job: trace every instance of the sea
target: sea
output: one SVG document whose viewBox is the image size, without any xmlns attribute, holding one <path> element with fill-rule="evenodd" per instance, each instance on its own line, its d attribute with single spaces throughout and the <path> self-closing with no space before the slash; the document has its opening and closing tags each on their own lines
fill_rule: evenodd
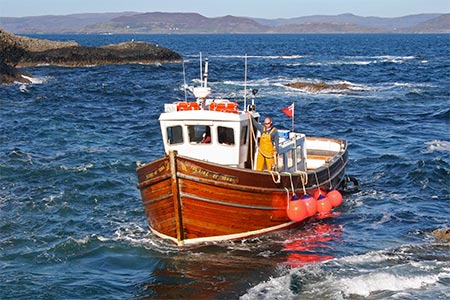
<svg viewBox="0 0 450 300">
<path fill-rule="evenodd" d="M 435 237 L 433 230 L 450 228 L 450 34 L 384 34 L 140 35 L 31 35 L 35 37 L 61 41 L 75 41 L 86 46 L 97 46 L 130 41 L 144 41 L 172 49 L 182 55 L 184 63 L 106 65 L 83 67 L 38 66 L 23 69 L 33 75 L 33 83 L 0 86 L 0 299 L 450 299 L 450 243 Z M 183 87 L 199 84 L 199 55 L 209 59 L 208 83 L 216 96 L 239 102 L 240 107 L 253 100 L 262 116 L 271 116 L 279 129 L 291 129 L 292 121 L 280 110 L 295 102 L 294 128 L 308 135 L 343 138 L 350 144 L 347 174 L 357 179 L 360 186 L 345 193 L 343 203 L 332 218 L 310 220 L 299 227 L 244 240 L 213 243 L 180 248 L 153 235 L 148 228 L 137 184 L 136 161 L 148 162 L 164 155 L 158 119 L 165 103 L 194 99 Z M 296 82 L 319 83 L 325 88 L 290 89 L 286 84 Z"/>
</svg>

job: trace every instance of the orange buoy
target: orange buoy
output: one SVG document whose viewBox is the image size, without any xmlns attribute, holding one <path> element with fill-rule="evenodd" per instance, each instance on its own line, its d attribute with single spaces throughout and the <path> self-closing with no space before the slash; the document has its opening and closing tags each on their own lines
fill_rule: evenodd
<svg viewBox="0 0 450 300">
<path fill-rule="evenodd" d="M 319 189 L 316 190 L 313 197 L 314 197 L 314 199 L 318 200 L 318 199 L 320 195 L 325 196 L 327 195 L 327 192 L 319 188 Z"/>
<path fill-rule="evenodd" d="M 339 206 L 342 202 L 343 199 L 341 193 L 337 190 L 333 190 L 329 192 L 328 191 L 327 198 L 329 199 L 332 206 L 335 207 Z"/>
<path fill-rule="evenodd" d="M 301 199 L 304 203 L 306 207 L 307 216 L 311 217 L 312 216 L 316 214 L 317 210 L 317 202 L 314 198 L 307 194 L 305 194 Z"/>
<path fill-rule="evenodd" d="M 305 203 L 298 198 L 295 194 L 289 202 L 287 208 L 287 214 L 290 220 L 297 222 L 301 221 L 307 217 L 307 213 Z"/>
<path fill-rule="evenodd" d="M 329 199 L 326 196 L 320 195 L 318 199 L 317 200 L 317 212 L 320 214 L 326 214 L 332 211 L 332 206 Z"/>
</svg>

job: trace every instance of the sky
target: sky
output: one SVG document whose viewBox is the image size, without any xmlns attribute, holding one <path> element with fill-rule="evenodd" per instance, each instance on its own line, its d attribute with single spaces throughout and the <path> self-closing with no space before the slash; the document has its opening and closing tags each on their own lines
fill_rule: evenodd
<svg viewBox="0 0 450 300">
<path fill-rule="evenodd" d="M 274 0 L 149 0 L 0 0 L 0 17 L 15 17 L 49 15 L 64 15 L 78 13 L 95 13 L 131 11 L 140 12 L 195 12 L 207 17 L 218 17 L 228 15 L 271 19 L 280 18 L 289 18 L 314 15 L 335 15 L 345 13 L 351 13 L 362 16 L 397 17 L 414 14 L 425 13 L 450 13 L 450 0 Z"/>
</svg>

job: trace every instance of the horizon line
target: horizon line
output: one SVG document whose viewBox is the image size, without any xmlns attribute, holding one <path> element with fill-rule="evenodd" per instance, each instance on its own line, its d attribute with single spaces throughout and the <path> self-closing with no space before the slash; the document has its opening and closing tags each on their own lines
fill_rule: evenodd
<svg viewBox="0 0 450 300">
<path fill-rule="evenodd" d="M 107 12 L 78 12 L 66 14 L 50 14 L 38 15 L 16 16 L 8 16 L 0 15 L 0 18 L 28 18 L 37 17 L 60 16 L 88 15 L 103 14 L 110 14 L 133 13 L 138 14 L 155 13 L 178 14 L 198 14 L 207 18 L 219 18 L 229 16 L 245 18 L 258 19 L 276 20 L 281 19 L 292 19 L 305 17 L 322 16 L 334 16 L 351 15 L 359 17 L 370 18 L 372 17 L 377 18 L 387 18 L 385 19 L 399 18 L 409 16 L 428 14 L 434 14 L 441 15 L 450 14 L 450 12 L 428 12 L 407 14 L 394 17 L 389 17 L 373 15 L 364 16 L 349 12 L 344 13 L 332 14 L 319 14 L 305 15 L 293 17 L 278 17 L 272 18 L 262 17 L 240 16 L 228 14 L 220 16 L 216 16 L 212 17 L 204 15 L 198 12 L 179 12 L 157 11 L 148 11 L 144 12 L 134 11 L 118 11 L 116 12 L 112 11 Z"/>
</svg>

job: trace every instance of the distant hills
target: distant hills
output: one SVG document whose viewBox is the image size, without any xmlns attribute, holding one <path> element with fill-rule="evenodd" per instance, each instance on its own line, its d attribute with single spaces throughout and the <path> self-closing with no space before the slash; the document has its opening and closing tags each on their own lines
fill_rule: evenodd
<svg viewBox="0 0 450 300">
<path fill-rule="evenodd" d="M 135 33 L 150 34 L 164 33 L 185 34 L 256 33 L 450 33 L 450 13 L 419 14 L 393 18 L 373 17 L 364 17 L 351 14 L 332 15 L 319 15 L 285 19 L 268 19 L 228 16 L 209 18 L 196 13 L 175 13 L 153 12 L 146 13 L 128 12 L 120 13 L 101 13 L 39 16 L 14 18 L 10 17 L 0 17 L 0 28 L 16 34 L 55 33 L 111 34 Z"/>
</svg>

